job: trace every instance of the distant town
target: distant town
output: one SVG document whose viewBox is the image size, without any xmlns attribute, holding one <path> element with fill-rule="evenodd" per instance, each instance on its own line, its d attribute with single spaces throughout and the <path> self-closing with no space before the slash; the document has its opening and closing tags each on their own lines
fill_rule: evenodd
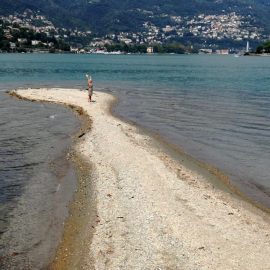
<svg viewBox="0 0 270 270">
<path fill-rule="evenodd" d="M 241 51 L 241 49 L 236 50 L 231 48 L 218 46 L 217 42 L 225 39 L 236 41 L 257 41 L 258 43 L 268 40 L 268 36 L 264 34 L 264 29 L 254 25 L 252 16 L 245 17 L 238 15 L 234 12 L 228 14 L 218 15 L 213 15 L 201 14 L 197 16 L 189 17 L 171 16 L 167 14 L 161 15 L 171 23 L 163 27 L 159 27 L 148 21 L 143 22 L 142 31 L 134 33 L 132 32 L 123 32 L 110 34 L 102 37 L 95 36 L 90 29 L 85 31 L 77 29 L 70 29 L 57 27 L 43 15 L 38 12 L 34 12 L 27 9 L 24 13 L 5 16 L 0 16 L 0 52 L 48 52 L 52 53 L 59 52 L 84 53 L 112 53 L 116 54 L 125 53 L 153 53 L 157 52 L 174 53 L 186 53 L 227 54 Z M 182 40 L 186 37 L 190 37 L 197 38 L 203 41 L 200 46 L 195 47 L 192 43 L 183 45 Z M 155 15 L 152 12 L 144 10 L 136 10 L 143 13 L 147 13 L 150 17 Z"/>
<path fill-rule="evenodd" d="M 238 41 L 246 39 L 256 40 L 261 40 L 265 38 L 263 29 L 253 26 L 253 20 L 251 16 L 245 17 L 238 15 L 235 12 L 227 14 L 219 15 L 210 15 L 202 14 L 192 17 L 171 16 L 167 14 L 161 15 L 173 23 L 162 28 L 161 28 L 147 21 L 143 24 L 145 31 L 137 33 L 122 33 L 116 37 L 121 41 L 128 42 L 133 42 L 140 43 L 138 42 L 151 43 L 162 43 L 166 41 L 170 41 L 180 37 L 191 36 L 200 37 L 204 39 L 215 39 L 220 40 L 226 38 L 236 40 Z M 152 14 L 154 16 L 152 12 L 143 10 L 139 11 Z M 115 35 L 111 35 L 110 38 L 114 39 Z"/>
</svg>

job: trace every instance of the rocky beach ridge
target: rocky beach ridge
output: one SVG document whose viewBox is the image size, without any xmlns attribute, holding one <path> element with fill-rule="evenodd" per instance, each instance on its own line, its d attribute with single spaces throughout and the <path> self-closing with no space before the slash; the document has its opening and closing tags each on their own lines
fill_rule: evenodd
<svg viewBox="0 0 270 270">
<path fill-rule="evenodd" d="M 15 90 L 16 95 L 29 100 L 52 102 L 81 108 L 91 121 L 91 129 L 79 138 L 75 148 L 78 155 L 84 160 L 86 173 L 82 189 L 86 195 L 81 200 L 85 211 L 83 228 L 80 223 L 74 225 L 81 240 L 72 250 L 73 241 L 63 241 L 61 250 L 51 268 L 55 269 L 102 269 L 270 269 L 270 238 L 269 215 L 228 193 L 218 189 L 203 176 L 173 159 L 160 148 L 153 146 L 153 138 L 140 132 L 138 128 L 113 116 L 109 110 L 115 98 L 107 93 L 95 92 L 92 103 L 88 103 L 87 92 L 74 89 L 44 88 Z M 67 228 L 64 238 L 71 232 Z"/>
</svg>

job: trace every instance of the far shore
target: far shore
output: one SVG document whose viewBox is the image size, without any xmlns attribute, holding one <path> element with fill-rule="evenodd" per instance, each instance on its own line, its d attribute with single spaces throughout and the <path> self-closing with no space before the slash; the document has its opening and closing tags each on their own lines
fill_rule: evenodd
<svg viewBox="0 0 270 270">
<path fill-rule="evenodd" d="M 223 190 L 218 188 L 203 174 L 192 169 L 180 160 L 174 160 L 169 151 L 165 151 L 152 136 L 142 132 L 135 126 L 111 115 L 111 106 L 115 99 L 112 95 L 101 92 L 94 92 L 93 102 L 88 103 L 87 92 L 74 89 L 50 88 L 14 90 L 11 94 L 26 100 L 57 103 L 70 107 L 85 117 L 84 128 L 79 134 L 74 147 L 73 159 L 78 170 L 78 190 L 70 207 L 70 216 L 65 225 L 65 232 L 51 269 L 125 269 L 129 270 L 202 269 L 254 269 L 259 270 L 270 269 L 270 219 L 268 214 Z"/>
</svg>

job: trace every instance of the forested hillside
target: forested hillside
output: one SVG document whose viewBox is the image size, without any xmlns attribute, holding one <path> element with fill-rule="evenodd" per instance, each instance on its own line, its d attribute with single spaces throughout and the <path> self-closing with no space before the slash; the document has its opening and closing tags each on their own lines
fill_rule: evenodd
<svg viewBox="0 0 270 270">
<path fill-rule="evenodd" d="M 163 15 L 186 16 L 201 14 L 219 14 L 233 12 L 241 15 L 254 17 L 256 24 L 268 30 L 270 29 L 270 23 L 269 19 L 270 13 L 270 0 L 172 0 L 161 1 L 159 0 L 69 0 L 18 0 L 14 1 L 8 0 L 0 0 L 0 15 L 12 14 L 15 12 L 22 12 L 28 8 L 35 11 L 39 10 L 56 24 L 62 26 L 76 26 L 82 28 L 89 28 L 95 33 L 103 35 L 107 33 L 122 31 L 136 31 L 141 29 L 143 21 L 151 21 L 158 25 L 165 25 L 168 18 Z"/>
</svg>

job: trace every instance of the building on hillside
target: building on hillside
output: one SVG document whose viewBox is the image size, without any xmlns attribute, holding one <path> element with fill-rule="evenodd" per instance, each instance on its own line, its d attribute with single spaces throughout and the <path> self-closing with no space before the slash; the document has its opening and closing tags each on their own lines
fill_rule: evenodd
<svg viewBox="0 0 270 270">
<path fill-rule="evenodd" d="M 147 47 L 147 53 L 152 54 L 154 52 L 153 47 Z"/>
<path fill-rule="evenodd" d="M 10 49 L 12 50 L 16 49 L 16 44 L 12 42 L 8 43 L 10 44 Z"/>
<path fill-rule="evenodd" d="M 200 49 L 199 52 L 201 54 L 212 54 L 213 52 L 213 50 L 211 49 Z"/>
<path fill-rule="evenodd" d="M 27 43 L 27 39 L 25 38 L 18 38 L 18 42 L 19 44 L 23 44 Z"/>
<path fill-rule="evenodd" d="M 119 39 L 122 43 L 123 42 L 128 45 L 132 43 L 132 40 L 128 38 L 121 38 Z"/>
<path fill-rule="evenodd" d="M 41 42 L 37 40 L 32 40 L 31 43 L 32 46 L 35 46 L 39 44 Z"/>
<path fill-rule="evenodd" d="M 216 50 L 216 54 L 223 55 L 228 55 L 229 53 L 229 49 L 219 49 L 221 50 Z"/>
</svg>

